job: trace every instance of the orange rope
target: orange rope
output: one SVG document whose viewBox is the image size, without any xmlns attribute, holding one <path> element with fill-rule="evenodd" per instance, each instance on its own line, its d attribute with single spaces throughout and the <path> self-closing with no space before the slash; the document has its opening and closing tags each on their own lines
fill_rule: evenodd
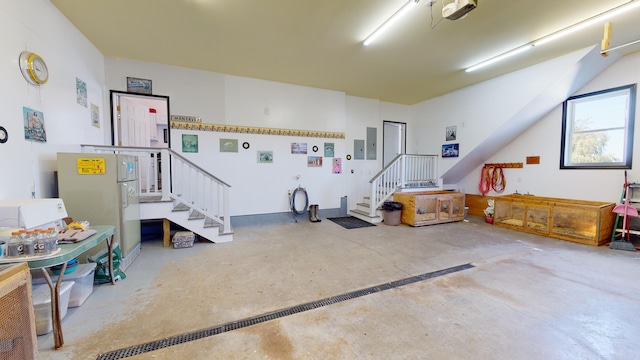
<svg viewBox="0 0 640 360">
<path fill-rule="evenodd" d="M 506 179 L 504 175 L 503 166 L 485 166 L 481 170 L 481 176 L 480 181 L 478 187 L 480 192 L 484 195 L 488 193 L 493 189 L 495 192 L 500 193 L 504 191 L 506 187 Z"/>
</svg>

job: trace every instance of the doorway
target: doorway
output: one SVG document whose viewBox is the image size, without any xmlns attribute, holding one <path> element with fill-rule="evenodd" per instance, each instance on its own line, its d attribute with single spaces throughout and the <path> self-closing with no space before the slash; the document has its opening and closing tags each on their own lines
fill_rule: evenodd
<svg viewBox="0 0 640 360">
<path fill-rule="evenodd" d="M 387 166 L 389 162 L 393 160 L 397 155 L 406 153 L 406 123 L 387 121 L 383 121 L 383 168 Z"/>
<path fill-rule="evenodd" d="M 111 90 L 111 115 L 112 145 L 124 147 L 154 148 L 152 149 L 132 154 L 138 156 L 140 191 L 148 194 L 162 190 L 161 157 L 160 149 L 170 148 L 169 103 L 169 96 L 148 95 L 116 91 Z"/>
<path fill-rule="evenodd" d="M 147 95 L 117 91 L 111 90 L 111 115 L 112 145 L 117 146 L 125 146 L 170 148 L 169 107 L 169 97 L 158 95 Z"/>
</svg>

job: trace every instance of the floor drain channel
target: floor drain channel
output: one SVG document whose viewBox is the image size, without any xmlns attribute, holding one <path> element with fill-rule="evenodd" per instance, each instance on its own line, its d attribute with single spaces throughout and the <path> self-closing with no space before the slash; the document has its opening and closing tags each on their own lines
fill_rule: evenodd
<svg viewBox="0 0 640 360">
<path fill-rule="evenodd" d="M 193 341 L 265 322 L 314 309 L 395 288 L 472 268 L 475 266 L 469 264 L 465 264 L 449 268 L 419 275 L 371 287 L 323 299 L 287 308 L 245 319 L 228 323 L 198 331 L 174 336 L 168 338 L 126 348 L 99 355 L 96 360 L 114 360 L 121 359 L 184 343 Z"/>
</svg>

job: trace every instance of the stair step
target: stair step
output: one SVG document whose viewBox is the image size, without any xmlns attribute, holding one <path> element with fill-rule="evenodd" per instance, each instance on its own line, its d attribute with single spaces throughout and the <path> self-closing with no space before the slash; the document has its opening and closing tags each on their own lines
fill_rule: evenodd
<svg viewBox="0 0 640 360">
<path fill-rule="evenodd" d="M 358 209 L 353 209 L 355 210 L 350 210 L 350 215 L 351 215 L 362 220 L 372 223 L 378 223 L 382 222 L 382 217 L 377 215 L 373 216 L 369 216 L 369 212 Z"/>
<path fill-rule="evenodd" d="M 175 207 L 171 210 L 175 212 L 178 211 L 187 211 L 191 209 L 188 205 L 181 203 L 177 204 L 179 205 L 173 206 Z"/>
<path fill-rule="evenodd" d="M 210 218 L 206 217 L 204 223 L 204 228 L 219 227 L 220 229 L 221 225 L 221 224 Z"/>
<path fill-rule="evenodd" d="M 190 214 L 188 218 L 188 220 L 196 220 L 205 219 L 205 215 L 195 210 L 193 210 Z"/>
</svg>

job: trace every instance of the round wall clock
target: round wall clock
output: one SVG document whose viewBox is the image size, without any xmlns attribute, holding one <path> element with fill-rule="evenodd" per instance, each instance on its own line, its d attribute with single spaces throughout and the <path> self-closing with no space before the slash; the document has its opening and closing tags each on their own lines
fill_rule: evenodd
<svg viewBox="0 0 640 360">
<path fill-rule="evenodd" d="M 242 145 L 244 149 L 249 149 L 250 145 L 248 142 L 244 142 Z"/>
<path fill-rule="evenodd" d="M 348 160 L 352 160 L 350 159 L 352 158 L 350 154 L 348 154 L 347 156 L 346 154 L 346 159 Z"/>
<path fill-rule="evenodd" d="M 318 146 L 313 146 L 312 150 L 314 151 L 312 152 L 317 152 L 318 150 Z"/>
<path fill-rule="evenodd" d="M 0 143 L 4 143 L 8 141 L 8 134 L 5 128 L 1 126 L 0 127 Z"/>
<path fill-rule="evenodd" d="M 23 51 L 20 55 L 19 60 L 19 64 L 22 74 L 27 81 L 32 84 L 37 85 L 43 85 L 48 81 L 49 73 L 46 63 L 43 58 L 39 55 L 28 51 Z"/>
</svg>

